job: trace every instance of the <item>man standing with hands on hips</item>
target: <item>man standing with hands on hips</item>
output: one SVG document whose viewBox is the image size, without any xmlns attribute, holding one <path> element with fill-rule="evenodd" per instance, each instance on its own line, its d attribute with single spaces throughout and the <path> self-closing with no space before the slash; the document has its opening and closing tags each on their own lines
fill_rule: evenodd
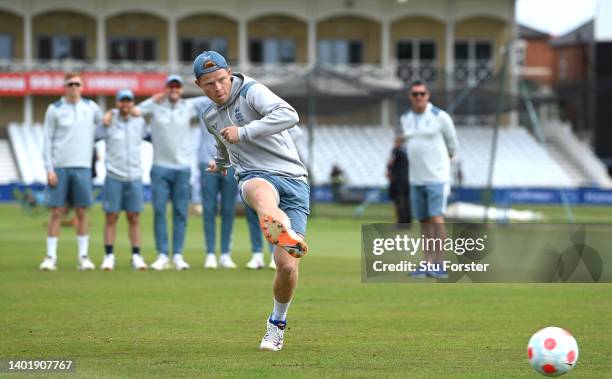
<svg viewBox="0 0 612 379">
<path fill-rule="evenodd" d="M 209 166 L 210 171 L 226 174 L 230 166 L 235 168 L 241 197 L 245 203 L 257 213 L 261 227 L 267 239 L 276 245 L 274 256 L 277 268 L 273 286 L 273 310 L 267 321 L 267 330 L 260 344 L 260 350 L 279 351 L 283 346 L 287 312 L 297 284 L 299 258 L 306 254 L 308 247 L 304 240 L 309 209 L 309 191 L 306 168 L 299 158 L 297 150 L 288 130 L 300 121 L 295 109 L 263 85 L 245 75 L 232 72 L 223 56 L 213 51 L 205 51 L 196 58 L 193 65 L 196 84 L 213 103 L 202 114 L 207 130 L 217 138 L 217 157 Z"/>
</svg>

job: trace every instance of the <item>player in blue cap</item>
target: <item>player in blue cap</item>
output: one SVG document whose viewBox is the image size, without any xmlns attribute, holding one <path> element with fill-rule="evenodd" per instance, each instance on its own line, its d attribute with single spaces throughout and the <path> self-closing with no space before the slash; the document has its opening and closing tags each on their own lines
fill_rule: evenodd
<svg viewBox="0 0 612 379">
<path fill-rule="evenodd" d="M 226 174 L 229 167 L 234 166 L 241 196 L 247 206 L 251 207 L 258 215 L 261 227 L 267 239 L 276 245 L 274 256 L 277 268 L 273 286 L 274 304 L 272 313 L 267 320 L 267 330 L 260 344 L 262 350 L 277 351 L 283 348 L 287 312 L 298 280 L 298 258 L 306 254 L 308 247 L 303 238 L 306 232 L 307 217 L 309 213 L 309 186 L 307 182 L 307 171 L 300 159 L 295 145 L 288 131 L 298 123 L 298 115 L 294 108 L 263 85 L 245 75 L 232 72 L 223 56 L 213 51 L 205 51 L 196 58 L 193 66 L 196 84 L 213 103 L 201 114 L 208 130 L 217 139 L 217 157 L 209 166 L 210 171 Z"/>
<path fill-rule="evenodd" d="M 131 115 L 134 104 L 134 94 L 129 89 L 119 90 L 116 96 L 116 108 L 110 111 L 112 116 L 110 120 L 105 117 L 104 127 L 99 129 L 97 137 L 105 140 L 106 150 L 106 176 L 103 191 L 103 208 L 106 214 L 106 219 L 104 231 L 105 257 L 100 268 L 106 271 L 112 271 L 115 265 L 114 244 L 116 233 L 116 226 L 121 210 L 126 212 L 129 228 L 129 236 L 132 248 L 132 267 L 137 270 L 147 270 L 147 265 L 140 253 L 141 235 L 139 221 L 139 215 L 143 209 L 142 165 L 141 160 L 141 143 L 146 134 L 146 126 L 143 118 Z"/>
</svg>

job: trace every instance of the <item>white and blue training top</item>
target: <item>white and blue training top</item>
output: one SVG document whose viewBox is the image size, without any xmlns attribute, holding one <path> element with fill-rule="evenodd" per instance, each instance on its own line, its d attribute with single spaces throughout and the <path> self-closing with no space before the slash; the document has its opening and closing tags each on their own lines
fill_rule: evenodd
<svg viewBox="0 0 612 379">
<path fill-rule="evenodd" d="M 76 103 L 68 102 L 63 96 L 61 99 L 51 104 L 46 111 L 43 130 L 43 158 L 46 170 L 50 172 L 57 168 L 65 168 L 69 167 L 80 168 L 91 168 L 94 142 L 96 127 L 102 123 L 102 111 L 94 101 L 82 98 Z"/>
<path fill-rule="evenodd" d="M 406 142 L 409 162 L 409 179 L 411 185 L 442 184 L 448 183 L 450 179 L 450 156 L 454 155 L 458 147 L 458 142 L 453 121 L 446 112 L 429 103 L 422 114 L 418 114 L 412 111 L 408 111 L 401 116 L 400 121 L 403 136 Z"/>
</svg>

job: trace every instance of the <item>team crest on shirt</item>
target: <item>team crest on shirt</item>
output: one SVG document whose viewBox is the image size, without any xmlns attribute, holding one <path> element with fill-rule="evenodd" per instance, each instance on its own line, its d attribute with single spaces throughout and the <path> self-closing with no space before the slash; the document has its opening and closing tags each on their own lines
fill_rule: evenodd
<svg viewBox="0 0 612 379">
<path fill-rule="evenodd" d="M 241 124 L 245 122 L 244 117 L 242 113 L 240 112 L 240 108 L 238 107 L 237 106 L 234 110 L 235 116 L 238 123 Z"/>
</svg>

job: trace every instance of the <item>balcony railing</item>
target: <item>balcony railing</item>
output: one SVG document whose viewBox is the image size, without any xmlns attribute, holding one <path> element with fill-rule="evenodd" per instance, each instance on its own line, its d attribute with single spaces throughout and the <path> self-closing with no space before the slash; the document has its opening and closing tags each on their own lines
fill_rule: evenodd
<svg viewBox="0 0 612 379">
<path fill-rule="evenodd" d="M 409 83 L 419 79 L 432 85 L 436 83 L 439 77 L 441 70 L 437 61 L 431 60 L 401 60 L 397 62 L 396 71 L 396 75 L 405 83 Z"/>
<path fill-rule="evenodd" d="M 455 85 L 474 85 L 479 82 L 486 80 L 493 75 L 495 65 L 493 60 L 455 60 L 455 67 L 453 71 L 453 77 Z"/>
</svg>

